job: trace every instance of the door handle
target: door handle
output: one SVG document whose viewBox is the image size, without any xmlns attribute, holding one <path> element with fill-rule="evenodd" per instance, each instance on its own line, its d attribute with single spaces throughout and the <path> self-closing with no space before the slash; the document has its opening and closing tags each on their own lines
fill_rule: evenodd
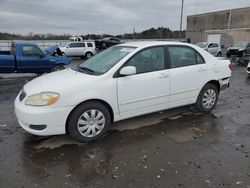
<svg viewBox="0 0 250 188">
<path fill-rule="evenodd" d="M 202 72 L 206 71 L 206 68 L 201 67 L 197 70 L 200 72 Z"/>
<path fill-rule="evenodd" d="M 163 74 L 160 74 L 159 78 L 168 78 L 169 76 L 169 75 L 165 73 L 161 73 Z"/>
</svg>

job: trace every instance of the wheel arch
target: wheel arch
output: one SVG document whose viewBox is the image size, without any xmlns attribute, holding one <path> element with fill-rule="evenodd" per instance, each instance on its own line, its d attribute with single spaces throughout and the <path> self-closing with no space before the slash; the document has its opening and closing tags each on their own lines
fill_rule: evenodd
<svg viewBox="0 0 250 188">
<path fill-rule="evenodd" d="M 206 85 L 210 83 L 211 84 L 215 85 L 217 87 L 218 91 L 219 94 L 220 92 L 220 82 L 217 80 L 211 80 L 209 81 L 201 88 L 199 94 L 201 92 L 202 88 Z"/>
<path fill-rule="evenodd" d="M 104 105 L 108 110 L 111 116 L 111 122 L 115 121 L 114 120 L 114 112 L 110 104 L 107 102 L 101 99 L 89 99 L 87 100 L 86 100 L 80 103 L 73 108 L 69 114 L 66 121 L 65 130 L 67 134 L 68 132 L 68 124 L 69 118 L 76 108 L 83 104 L 87 102 L 98 102 Z"/>
<path fill-rule="evenodd" d="M 90 51 L 86 51 L 85 53 L 85 57 L 87 53 L 91 53 L 92 55 L 94 54 Z"/>
</svg>

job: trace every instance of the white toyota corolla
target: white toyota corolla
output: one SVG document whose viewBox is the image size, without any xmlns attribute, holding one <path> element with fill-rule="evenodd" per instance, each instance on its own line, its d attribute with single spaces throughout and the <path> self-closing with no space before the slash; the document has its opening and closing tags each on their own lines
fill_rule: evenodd
<svg viewBox="0 0 250 188">
<path fill-rule="evenodd" d="M 64 70 L 44 75 L 33 80 L 26 84 L 18 95 L 15 101 L 15 112 L 21 127 L 30 133 L 37 135 L 52 135 L 68 133 L 79 141 L 83 142 L 87 142 L 95 140 L 103 136 L 113 122 L 128 118 L 176 107 L 191 104 L 195 104 L 198 110 L 204 112 L 210 112 L 215 106 L 220 92 L 228 87 L 231 74 L 231 63 L 227 60 L 219 60 L 204 50 L 194 45 L 190 44 L 174 42 L 135 42 L 114 46 L 100 53 L 84 62 L 74 69 L 69 68 Z"/>
</svg>

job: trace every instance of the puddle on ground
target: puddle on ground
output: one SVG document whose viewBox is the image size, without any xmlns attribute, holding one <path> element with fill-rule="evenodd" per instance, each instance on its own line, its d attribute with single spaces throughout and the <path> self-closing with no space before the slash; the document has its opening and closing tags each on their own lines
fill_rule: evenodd
<svg viewBox="0 0 250 188">
<path fill-rule="evenodd" d="M 215 122 L 216 117 L 212 114 L 207 114 L 195 113 L 190 111 L 186 111 L 182 109 L 178 109 L 176 110 L 157 113 L 126 120 L 116 123 L 112 126 L 111 131 L 117 131 L 121 133 L 126 137 L 133 136 L 137 138 L 137 134 L 143 135 L 145 138 L 151 137 L 155 135 L 164 134 L 169 138 L 176 143 L 183 143 L 191 141 L 200 139 L 205 134 L 215 131 Z M 38 150 L 45 149 L 54 149 L 59 148 L 66 145 L 74 145 L 81 146 L 86 144 L 80 143 L 75 140 L 68 135 L 62 135 L 60 136 L 52 136 L 47 139 L 39 141 L 38 143 L 32 144 L 34 149 Z M 108 137 L 112 137 L 112 133 L 106 136 Z M 120 138 L 123 143 L 124 139 Z M 101 140 L 97 142 L 102 142 Z M 130 139 L 130 141 L 134 139 Z"/>
<path fill-rule="evenodd" d="M 33 145 L 33 148 L 37 150 L 46 149 L 54 149 L 59 148 L 65 145 L 84 145 L 84 143 L 80 143 L 75 140 L 68 135 L 61 135 L 57 136 L 54 136 L 50 137 L 47 139 L 40 141 L 40 142 Z"/>
</svg>

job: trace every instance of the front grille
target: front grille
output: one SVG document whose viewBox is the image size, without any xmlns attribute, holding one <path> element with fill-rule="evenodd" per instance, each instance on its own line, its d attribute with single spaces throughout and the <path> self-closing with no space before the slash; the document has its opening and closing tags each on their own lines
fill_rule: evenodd
<svg viewBox="0 0 250 188">
<path fill-rule="evenodd" d="M 19 96 L 20 103 L 21 101 L 22 103 L 22 101 L 26 96 L 26 94 L 22 88 L 20 95 Z"/>
</svg>

